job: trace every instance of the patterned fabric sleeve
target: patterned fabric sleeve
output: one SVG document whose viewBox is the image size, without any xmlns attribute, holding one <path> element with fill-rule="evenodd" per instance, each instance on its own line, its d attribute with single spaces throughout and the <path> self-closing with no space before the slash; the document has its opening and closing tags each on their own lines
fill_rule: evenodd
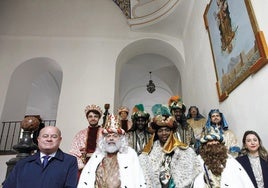
<svg viewBox="0 0 268 188">
<path fill-rule="evenodd" d="M 237 157 L 240 151 L 240 149 L 237 139 L 236 135 L 230 130 L 229 129 L 225 131 L 224 130 L 224 135 L 225 145 L 226 145 L 228 149 L 228 153 L 232 155 L 233 157 Z"/>
<path fill-rule="evenodd" d="M 70 154 L 76 157 L 77 159 L 78 164 L 78 168 L 79 170 L 83 168 L 85 165 L 82 160 L 81 158 L 82 154 L 83 153 L 81 152 L 86 150 L 87 131 L 87 128 L 78 132 L 75 136 L 71 145 L 71 147 Z"/>
</svg>

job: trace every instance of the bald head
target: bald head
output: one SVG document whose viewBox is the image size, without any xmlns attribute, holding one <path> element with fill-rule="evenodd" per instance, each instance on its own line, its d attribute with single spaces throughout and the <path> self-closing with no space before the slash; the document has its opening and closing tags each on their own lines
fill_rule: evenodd
<svg viewBox="0 0 268 188">
<path fill-rule="evenodd" d="M 40 130 L 40 133 L 37 140 L 38 140 L 38 144 L 39 150 L 43 153 L 48 154 L 46 155 L 53 153 L 57 151 L 60 145 L 62 139 L 61 135 L 61 131 L 56 127 L 52 126 L 47 126 Z"/>
</svg>

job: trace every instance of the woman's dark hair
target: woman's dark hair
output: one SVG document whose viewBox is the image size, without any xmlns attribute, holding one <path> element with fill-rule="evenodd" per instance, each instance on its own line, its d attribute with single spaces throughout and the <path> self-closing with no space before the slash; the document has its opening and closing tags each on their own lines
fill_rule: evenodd
<svg viewBox="0 0 268 188">
<path fill-rule="evenodd" d="M 246 137 L 250 134 L 252 134 L 256 136 L 259 142 L 259 146 L 260 145 L 258 149 L 259 155 L 260 157 L 266 161 L 268 161 L 268 153 L 267 151 L 262 144 L 262 141 L 260 137 L 257 133 L 258 132 L 256 132 L 252 130 L 249 130 L 245 132 L 243 136 L 242 143 L 243 141 L 243 146 L 241 151 L 242 155 L 243 153 L 244 155 L 249 153 L 249 150 L 245 147 L 246 141 Z"/>
</svg>

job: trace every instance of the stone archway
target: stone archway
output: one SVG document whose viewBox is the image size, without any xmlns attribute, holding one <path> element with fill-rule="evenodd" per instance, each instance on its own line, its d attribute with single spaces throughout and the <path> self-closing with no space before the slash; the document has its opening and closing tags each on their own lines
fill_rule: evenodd
<svg viewBox="0 0 268 188">
<path fill-rule="evenodd" d="M 11 76 L 1 119 L 3 121 L 14 121 L 21 120 L 28 113 L 41 115 L 41 117 L 48 118 L 56 118 L 56 116 L 58 101 L 61 88 L 62 76 L 62 72 L 61 68 L 56 61 L 49 58 L 43 57 L 39 57 L 30 59 L 20 64 L 15 70 Z"/>
<path fill-rule="evenodd" d="M 115 87 L 115 111 L 122 105 L 127 106 L 131 109 L 136 104 L 142 103 L 145 107 L 145 110 L 151 113 L 151 107 L 157 103 L 166 104 L 170 96 L 175 95 L 181 95 L 181 81 L 180 68 L 184 66 L 184 62 L 181 55 L 176 48 L 172 46 L 167 42 L 155 39 L 142 39 L 134 42 L 125 47 L 121 52 L 117 60 Z M 149 79 L 149 71 L 152 71 L 152 79 L 156 85 L 156 91 L 151 94 L 146 91 L 146 85 Z"/>
</svg>

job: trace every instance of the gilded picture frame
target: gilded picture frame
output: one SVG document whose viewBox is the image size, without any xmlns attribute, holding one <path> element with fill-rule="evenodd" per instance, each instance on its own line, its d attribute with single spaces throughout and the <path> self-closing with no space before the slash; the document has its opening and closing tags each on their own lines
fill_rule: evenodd
<svg viewBox="0 0 268 188">
<path fill-rule="evenodd" d="M 210 41 L 217 81 L 216 85 L 220 102 L 224 101 L 233 90 L 249 76 L 255 73 L 263 67 L 268 61 L 268 52 L 266 43 L 263 32 L 259 30 L 257 23 L 250 0 L 237 0 L 233 1 L 229 0 L 211 0 L 209 4 L 208 4 L 204 13 L 204 20 L 206 28 L 208 31 Z"/>
</svg>

